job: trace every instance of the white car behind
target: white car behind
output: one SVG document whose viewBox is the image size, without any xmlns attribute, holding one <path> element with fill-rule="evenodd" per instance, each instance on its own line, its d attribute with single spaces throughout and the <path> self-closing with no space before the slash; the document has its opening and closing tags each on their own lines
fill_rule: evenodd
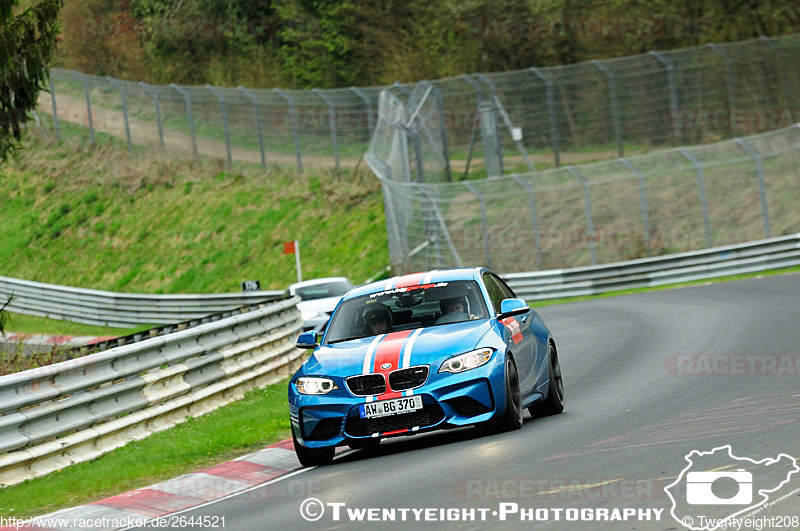
<svg viewBox="0 0 800 531">
<path fill-rule="evenodd" d="M 313 330 L 320 332 L 325 328 L 333 311 L 343 295 L 354 287 L 351 281 L 345 277 L 327 277 L 300 282 L 290 285 L 288 289 L 290 295 L 298 295 L 302 299 L 297 306 L 304 321 L 303 331 Z"/>
</svg>

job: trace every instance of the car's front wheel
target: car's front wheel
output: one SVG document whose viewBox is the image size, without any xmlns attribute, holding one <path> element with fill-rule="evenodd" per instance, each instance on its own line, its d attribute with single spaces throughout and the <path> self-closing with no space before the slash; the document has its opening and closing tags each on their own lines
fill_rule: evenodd
<svg viewBox="0 0 800 531">
<path fill-rule="evenodd" d="M 558 414 L 562 412 L 564 408 L 564 391 L 561 370 L 557 355 L 554 346 L 550 344 L 548 353 L 549 363 L 549 379 L 548 392 L 544 400 L 529 408 L 530 414 L 534 417 L 541 417 Z"/>
<path fill-rule="evenodd" d="M 295 451 L 299 461 L 304 467 L 321 466 L 330 464 L 333 460 L 335 452 L 335 447 L 313 448 L 306 448 L 298 442 L 293 430 L 292 435 Z"/>
<path fill-rule="evenodd" d="M 505 362 L 505 410 L 502 416 L 497 419 L 497 427 L 503 431 L 508 431 L 520 429 L 523 423 L 523 411 L 521 394 L 517 369 L 512 357 L 507 355 Z"/>
</svg>

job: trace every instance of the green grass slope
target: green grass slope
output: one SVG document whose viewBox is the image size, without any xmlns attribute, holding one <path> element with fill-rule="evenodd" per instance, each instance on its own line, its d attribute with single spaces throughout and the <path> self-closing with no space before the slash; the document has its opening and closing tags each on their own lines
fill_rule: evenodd
<svg viewBox="0 0 800 531">
<path fill-rule="evenodd" d="M 263 289 L 282 289 L 296 279 L 294 256 L 283 255 L 283 241 L 299 239 L 304 278 L 343 274 L 358 283 L 381 272 L 389 261 L 380 184 L 365 167 L 341 174 L 311 169 L 300 175 L 291 168 L 274 167 L 265 173 L 258 167 L 236 167 L 230 172 L 221 161 L 174 159 L 129 153 L 113 145 L 90 147 L 32 137 L 18 160 L 0 168 L 0 275 L 96 289 L 130 292 L 163 293 L 238 292 L 242 280 L 260 279 Z"/>
</svg>

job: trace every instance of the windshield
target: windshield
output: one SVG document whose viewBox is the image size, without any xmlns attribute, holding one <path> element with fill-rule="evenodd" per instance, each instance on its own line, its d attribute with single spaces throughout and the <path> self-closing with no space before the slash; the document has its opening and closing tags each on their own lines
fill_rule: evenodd
<svg viewBox="0 0 800 531">
<path fill-rule="evenodd" d="M 331 282 L 318 284 L 294 288 L 295 294 L 301 297 L 302 300 L 311 300 L 332 297 L 341 297 L 354 287 L 349 281 L 333 281 Z"/>
<path fill-rule="evenodd" d="M 455 281 L 402 288 L 379 292 L 351 299 L 342 303 L 332 318 L 325 343 L 333 343 L 402 330 L 433 326 L 487 318 L 488 314 L 484 300 L 477 283 L 473 281 Z"/>
</svg>

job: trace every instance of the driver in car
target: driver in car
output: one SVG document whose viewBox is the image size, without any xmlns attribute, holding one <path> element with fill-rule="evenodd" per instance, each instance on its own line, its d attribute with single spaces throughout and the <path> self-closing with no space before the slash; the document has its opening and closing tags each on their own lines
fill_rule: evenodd
<svg viewBox="0 0 800 531">
<path fill-rule="evenodd" d="M 389 332 L 391 328 L 391 318 L 389 314 L 389 309 L 385 306 L 379 303 L 378 307 L 369 310 L 365 317 L 369 329 L 373 335 L 385 334 Z"/>
<path fill-rule="evenodd" d="M 455 297 L 451 298 L 442 300 L 442 311 L 444 315 L 457 312 L 462 313 L 467 313 L 466 305 L 463 297 Z M 470 313 L 468 318 L 471 320 L 479 319 L 477 315 Z"/>
</svg>

